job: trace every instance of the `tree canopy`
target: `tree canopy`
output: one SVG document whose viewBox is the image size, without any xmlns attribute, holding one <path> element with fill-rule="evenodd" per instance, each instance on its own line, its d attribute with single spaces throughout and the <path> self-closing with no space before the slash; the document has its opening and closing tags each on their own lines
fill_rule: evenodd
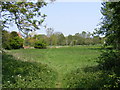
<svg viewBox="0 0 120 90">
<path fill-rule="evenodd" d="M 7 2 L 0 2 L 0 7 L 1 7 L 0 11 L 2 12 L 0 14 L 1 18 L 0 23 L 3 23 L 0 25 L 3 25 L 1 26 L 5 28 L 3 29 L 8 28 L 9 28 L 9 25 L 13 23 L 15 23 L 16 24 L 18 29 L 22 34 L 23 36 L 27 36 L 29 31 L 32 31 L 40 29 L 41 24 L 42 24 L 45 19 L 46 15 L 41 13 L 40 9 L 44 6 L 48 5 L 47 4 L 44 0 L 39 0 L 41 1 L 38 0 L 38 2 L 28 2 L 25 0 L 23 1 L 25 2 L 14 2 L 16 1 L 12 2 L 13 1 Z"/>
<path fill-rule="evenodd" d="M 101 27 L 99 31 L 98 29 L 98 33 L 104 35 L 105 35 L 106 39 L 106 43 L 109 45 L 113 45 L 114 47 L 115 48 L 120 50 L 120 2 L 106 2 L 102 3 L 103 7 L 101 8 L 101 12 L 103 15 L 102 21 L 103 20 L 101 23 Z"/>
<path fill-rule="evenodd" d="M 106 45 L 110 45 L 114 47 L 110 49 L 107 49 L 100 55 L 98 63 L 99 63 L 100 69 L 104 70 L 103 71 L 103 75 L 101 76 L 105 75 L 104 76 L 106 75 L 107 81 L 103 87 L 108 88 L 119 88 L 120 86 L 120 1 L 118 2 L 106 2 L 102 3 L 103 7 L 101 8 L 101 12 L 103 15 L 102 21 L 103 20 L 101 23 L 101 28 L 96 32 L 99 34 L 105 35 L 106 41 Z"/>
</svg>

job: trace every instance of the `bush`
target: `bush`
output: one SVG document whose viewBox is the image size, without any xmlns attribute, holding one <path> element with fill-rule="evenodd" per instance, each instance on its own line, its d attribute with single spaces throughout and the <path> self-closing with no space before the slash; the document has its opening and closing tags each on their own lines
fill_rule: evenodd
<svg viewBox="0 0 120 90">
<path fill-rule="evenodd" d="M 9 50 L 11 49 L 11 47 L 9 43 L 11 42 L 6 41 L 8 42 L 4 42 L 2 45 L 2 48 Z"/>
<path fill-rule="evenodd" d="M 10 50 L 11 49 L 19 49 L 23 47 L 23 39 L 18 36 L 17 32 L 14 31 L 10 33 L 8 31 L 4 31 L 3 29 L 2 34 L 2 48 Z"/>
<path fill-rule="evenodd" d="M 8 31 L 2 30 L 2 48 L 6 49 L 10 49 L 9 41 L 10 37 L 10 35 Z"/>
<path fill-rule="evenodd" d="M 100 68 L 104 69 L 105 70 L 113 70 L 118 67 L 120 67 L 120 52 L 109 50 L 107 52 L 103 52 L 99 58 L 99 61 L 98 61 Z"/>
<path fill-rule="evenodd" d="M 23 39 L 19 37 L 15 37 L 11 39 L 10 40 L 10 44 L 9 42 L 11 49 L 18 49 L 23 48 Z"/>
<path fill-rule="evenodd" d="M 104 86 L 105 87 L 110 88 L 114 88 L 118 87 L 116 88 L 120 87 L 120 52 L 118 51 L 108 50 L 110 51 L 103 52 L 99 58 L 99 61 L 98 61 L 100 69 L 103 71 L 103 75 L 101 76 L 106 76 L 104 80 L 106 80 L 106 82 Z"/>
<path fill-rule="evenodd" d="M 40 41 L 36 41 L 34 47 L 34 48 L 41 49 L 46 49 L 46 44 Z"/>
</svg>

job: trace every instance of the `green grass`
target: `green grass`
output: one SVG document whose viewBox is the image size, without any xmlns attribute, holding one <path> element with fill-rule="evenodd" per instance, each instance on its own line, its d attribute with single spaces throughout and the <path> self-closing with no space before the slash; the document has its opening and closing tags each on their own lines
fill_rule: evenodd
<svg viewBox="0 0 120 90">
<path fill-rule="evenodd" d="M 44 82 L 47 83 L 45 86 L 42 83 L 42 85 L 39 83 L 37 83 L 41 85 L 39 87 L 49 87 L 50 84 L 50 87 L 64 88 L 71 87 L 73 88 L 78 87 L 83 87 L 81 88 L 88 87 L 92 87 L 90 83 L 94 81 L 95 80 L 93 79 L 98 80 L 97 76 L 99 72 L 95 72 L 93 71 L 89 72 L 85 72 L 85 68 L 90 67 L 95 67 L 97 64 L 96 59 L 97 61 L 97 58 L 100 54 L 100 47 L 98 46 L 76 46 L 72 47 L 57 48 L 41 49 L 30 49 L 12 50 L 8 51 L 9 53 L 10 54 L 14 56 L 18 61 L 16 61 L 18 65 L 19 62 L 21 66 L 23 63 L 25 67 L 30 66 L 26 64 L 29 63 L 33 64 L 36 63 L 37 67 L 33 67 L 36 73 L 39 73 L 38 76 L 40 75 L 41 77 L 47 79 L 45 80 L 49 82 Z M 52 70 L 51 71 L 49 76 L 48 75 L 44 69 L 43 69 L 44 75 L 43 75 L 37 70 L 35 69 L 39 68 L 44 68 L 44 64 L 45 65 L 47 65 L 46 71 L 48 69 Z M 13 70 L 17 70 L 19 72 L 17 69 L 17 65 L 16 68 L 12 68 Z M 32 73 L 34 72 L 30 70 L 31 71 L 27 70 Z M 30 77 L 34 77 L 33 78 L 35 77 L 31 75 Z M 26 68 L 22 68 L 23 70 Z M 14 73 L 13 71 L 11 74 L 11 76 L 13 72 Z M 27 77 L 22 76 L 25 78 Z M 49 78 L 47 77 L 51 77 L 52 78 Z M 4 62 L 3 65 L 4 67 Z M 7 73 L 8 74 L 11 72 Z M 85 81 L 84 83 L 82 82 Z M 43 66 L 41 66 L 42 64 Z M 90 71 L 89 69 L 88 71 Z M 21 85 L 20 87 L 22 87 Z M 76 73 L 78 74 L 75 74 Z M 92 81 L 89 81 L 90 80 Z"/>
<path fill-rule="evenodd" d="M 3 54 L 2 59 L 3 57 L 2 64 L 3 64 L 2 69 L 2 87 L 5 88 L 46 88 L 55 87 L 55 83 L 57 75 L 57 73 L 51 69 L 46 65 L 44 63 L 44 65 L 40 63 L 32 62 L 26 62 L 15 59 L 13 56 L 5 54 Z"/>
</svg>

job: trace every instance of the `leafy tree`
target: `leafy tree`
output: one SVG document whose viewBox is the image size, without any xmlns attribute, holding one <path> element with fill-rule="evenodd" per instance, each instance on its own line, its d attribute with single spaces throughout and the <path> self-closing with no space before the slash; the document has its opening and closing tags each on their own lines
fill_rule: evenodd
<svg viewBox="0 0 120 90">
<path fill-rule="evenodd" d="M 57 41 L 57 45 L 65 45 L 65 37 L 63 33 L 59 32 L 55 32 L 54 35 L 56 35 Z"/>
<path fill-rule="evenodd" d="M 67 41 L 68 45 L 71 45 L 73 40 L 73 36 L 72 35 L 68 35 L 67 37 Z"/>
<path fill-rule="evenodd" d="M 2 30 L 2 48 L 6 49 L 10 49 L 10 45 L 9 38 L 10 40 L 10 35 L 8 31 Z"/>
<path fill-rule="evenodd" d="M 10 38 L 10 41 L 9 39 L 11 49 L 18 49 L 23 48 L 23 39 L 17 36 L 17 37 Z"/>
<path fill-rule="evenodd" d="M 41 49 L 46 49 L 46 44 L 40 41 L 36 41 L 34 47 L 34 48 Z"/>
<path fill-rule="evenodd" d="M 38 0 L 38 2 L 27 2 L 27 0 L 22 1 L 24 2 L 14 2 L 16 1 L 12 2 L 13 1 L 9 2 L 0 2 L 1 11 L 1 15 L 2 19 L 1 17 L 2 23 L 2 25 L 5 29 L 5 27 L 9 28 L 9 26 L 11 23 L 15 23 L 17 26 L 17 27 L 22 34 L 23 36 L 27 36 L 30 31 L 32 31 L 40 29 L 40 26 L 44 20 L 46 16 L 46 15 L 41 13 L 40 10 L 42 7 L 47 5 L 46 1 L 45 3 L 44 0 L 40 0 L 40 1 Z M 37 20 L 36 18 L 37 16 Z"/>
<path fill-rule="evenodd" d="M 120 1 L 118 2 L 106 2 L 102 3 L 103 7 L 102 6 L 101 11 L 104 17 L 103 16 L 103 20 L 101 24 L 101 28 L 96 32 L 99 34 L 105 35 L 107 45 L 111 45 L 115 48 L 112 48 L 112 50 L 107 50 L 101 54 L 100 58 L 99 56 L 99 62 L 98 60 L 100 68 L 103 70 L 103 74 L 104 76 L 107 72 L 107 78 L 106 76 L 107 82 L 103 87 L 112 88 L 119 88 L 120 86 Z"/>
<path fill-rule="evenodd" d="M 44 43 L 48 45 L 48 40 L 47 36 L 43 34 L 38 34 L 40 35 L 36 35 L 36 40 L 39 40 Z"/>
<path fill-rule="evenodd" d="M 91 37 L 90 38 L 91 34 L 92 33 L 83 31 L 82 33 L 76 33 L 73 37 L 74 41 L 76 41 L 76 45 L 88 45 L 93 43 L 93 41 Z"/>
<path fill-rule="evenodd" d="M 35 39 L 32 37 L 29 37 L 25 38 L 24 42 L 24 46 L 34 46 L 34 44 L 36 40 L 37 39 Z"/>
<path fill-rule="evenodd" d="M 10 33 L 7 31 L 3 30 L 2 33 L 2 48 L 7 49 L 19 49 L 23 47 L 23 39 L 18 36 L 17 32 L 14 31 Z"/>
<path fill-rule="evenodd" d="M 76 44 L 79 45 L 83 45 L 84 43 L 84 39 L 81 35 L 80 33 L 76 33 L 74 36 L 74 40 L 76 40 Z"/>
<path fill-rule="evenodd" d="M 37 35 L 32 36 L 34 37 L 30 36 L 32 37 L 27 37 L 25 40 L 24 45 L 27 46 L 34 46 L 34 45 L 36 41 L 40 41 L 47 44 L 47 38 L 46 37 L 48 36 L 41 34 Z"/>
<path fill-rule="evenodd" d="M 13 37 L 17 37 L 18 35 L 19 34 L 15 31 L 13 31 L 10 33 L 11 39 Z"/>
<path fill-rule="evenodd" d="M 76 45 L 76 40 L 73 40 L 72 42 L 72 46 Z"/>
<path fill-rule="evenodd" d="M 47 28 L 46 33 L 47 33 L 47 37 L 51 37 L 49 36 L 53 35 L 54 29 L 52 28 Z"/>
<path fill-rule="evenodd" d="M 102 42 L 101 43 L 101 38 L 98 36 L 93 36 L 93 44 L 101 44 Z"/>
<path fill-rule="evenodd" d="M 85 37 L 90 38 L 91 35 L 93 35 L 89 32 L 87 32 L 87 36 Z"/>
<path fill-rule="evenodd" d="M 85 45 L 89 45 L 93 44 L 93 39 L 91 38 L 85 38 L 87 39 L 83 39 L 85 40 L 84 43 Z M 94 43 L 97 44 L 99 43 Z"/>
<path fill-rule="evenodd" d="M 57 36 L 54 34 L 50 36 L 50 45 L 57 45 Z"/>
<path fill-rule="evenodd" d="M 85 38 L 87 37 L 87 33 L 84 31 L 82 31 L 81 35 L 84 39 Z"/>
<path fill-rule="evenodd" d="M 49 40 L 47 41 L 49 41 L 49 45 L 52 45 L 52 40 L 54 36 L 53 33 L 54 35 L 54 29 L 52 28 L 47 28 L 47 31 L 46 29 L 47 36 Z"/>
<path fill-rule="evenodd" d="M 59 40 L 57 41 L 59 41 L 59 45 L 65 45 L 65 37 L 63 33 L 62 32 L 59 36 Z"/>
<path fill-rule="evenodd" d="M 103 20 L 101 24 L 101 27 L 99 31 L 98 29 L 98 34 L 100 34 L 105 35 L 106 39 L 106 43 L 109 45 L 113 45 L 114 47 L 115 48 L 119 50 L 120 50 L 120 10 L 119 12 L 120 8 L 120 2 L 106 2 L 102 3 L 103 7 L 101 9 L 101 13 L 104 15 Z"/>
</svg>

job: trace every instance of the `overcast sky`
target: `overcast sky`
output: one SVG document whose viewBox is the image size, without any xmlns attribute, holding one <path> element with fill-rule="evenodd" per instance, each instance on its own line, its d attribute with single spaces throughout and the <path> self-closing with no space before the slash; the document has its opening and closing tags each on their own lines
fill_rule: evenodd
<svg viewBox="0 0 120 90">
<path fill-rule="evenodd" d="M 102 16 L 100 12 L 101 6 L 101 2 L 56 2 L 49 4 L 41 9 L 42 13 L 45 13 L 47 15 L 46 19 L 44 23 L 47 24 L 48 27 L 50 27 L 54 28 L 54 31 L 57 32 L 61 32 L 65 35 L 67 35 L 72 34 L 72 35 L 76 33 L 81 33 L 82 31 L 86 31 L 93 32 L 94 28 L 96 28 L 98 23 L 99 23 Z M 47 32 L 42 28 L 41 30 L 37 31 L 37 33 L 42 34 Z M 10 30 L 16 30 L 18 29 L 14 26 L 11 26 Z"/>
</svg>

